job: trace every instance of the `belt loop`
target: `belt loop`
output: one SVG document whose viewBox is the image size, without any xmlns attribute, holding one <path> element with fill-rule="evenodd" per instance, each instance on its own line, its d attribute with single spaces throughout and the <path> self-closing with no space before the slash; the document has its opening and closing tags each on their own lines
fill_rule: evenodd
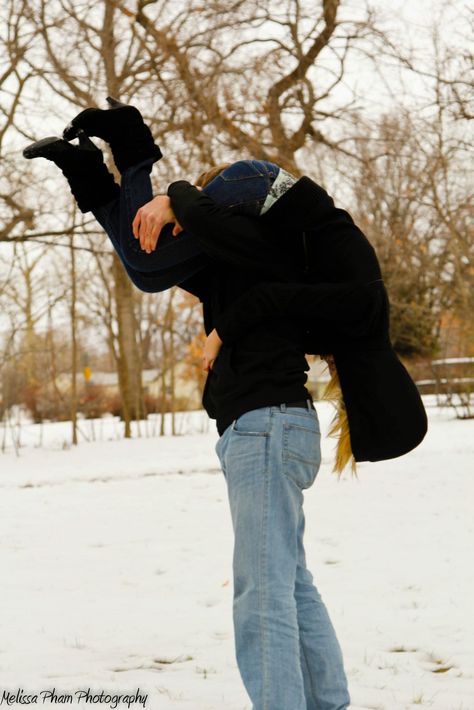
<svg viewBox="0 0 474 710">
<path fill-rule="evenodd" d="M 285 403 L 281 403 L 280 406 L 280 410 L 282 413 L 286 413 L 286 405 Z"/>
<path fill-rule="evenodd" d="M 235 430 L 235 425 L 237 420 L 235 418 L 232 423 L 232 430 Z"/>
<path fill-rule="evenodd" d="M 308 410 L 311 411 L 312 407 L 311 406 L 311 402 L 310 398 L 307 398 L 306 402 Z"/>
</svg>

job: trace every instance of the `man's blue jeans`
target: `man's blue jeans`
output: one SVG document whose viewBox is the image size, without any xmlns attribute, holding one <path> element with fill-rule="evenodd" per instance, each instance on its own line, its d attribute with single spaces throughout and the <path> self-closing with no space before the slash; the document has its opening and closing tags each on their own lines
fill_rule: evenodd
<svg viewBox="0 0 474 710">
<path fill-rule="evenodd" d="M 192 234 L 183 232 L 176 237 L 172 237 L 172 225 L 167 225 L 161 232 L 156 249 L 150 255 L 141 249 L 139 241 L 133 236 L 132 223 L 138 209 L 153 198 L 150 174 L 154 161 L 150 159 L 131 167 L 123 173 L 119 198 L 95 209 L 92 213 L 108 235 L 132 282 L 140 289 L 147 292 L 163 291 L 186 280 L 205 267 L 210 261 Z M 266 161 L 247 160 L 235 162 L 202 190 L 220 205 L 250 216 L 258 216 L 272 183 L 278 173 L 279 167 Z"/>
<path fill-rule="evenodd" d="M 234 584 L 233 614 L 236 658 L 240 673 L 255 710 L 345 710 L 350 702 L 341 649 L 328 613 L 306 564 L 303 540 L 305 521 L 303 510 L 303 491 L 314 483 L 320 464 L 320 432 L 317 413 L 312 409 L 289 407 L 283 404 L 249 411 L 234 421 L 219 438 L 216 449 L 226 479 L 234 534 L 233 570 Z"/>
</svg>

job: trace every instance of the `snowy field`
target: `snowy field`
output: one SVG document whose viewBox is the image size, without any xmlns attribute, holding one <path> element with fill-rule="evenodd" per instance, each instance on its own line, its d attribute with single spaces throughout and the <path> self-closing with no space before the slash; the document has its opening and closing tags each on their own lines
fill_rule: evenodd
<svg viewBox="0 0 474 710">
<path fill-rule="evenodd" d="M 251 706 L 239 676 L 234 655 L 232 619 L 232 530 L 225 483 L 214 448 L 217 438 L 213 421 L 208 428 L 205 414 L 197 412 L 180 421 L 181 436 L 152 437 L 142 422 L 141 439 L 119 440 L 116 420 L 95 423 L 95 441 L 82 441 L 76 449 L 69 446 L 70 432 L 68 423 L 22 427 L 18 455 L 10 445 L 0 457 L 0 548 L 1 552 L 0 631 L 0 703 L 6 691 L 25 695 L 55 689 L 56 697 L 70 692 L 77 707 L 92 707 L 92 703 L 77 702 L 76 691 L 91 689 L 91 694 L 146 694 L 147 710 L 250 710 Z M 410 455 L 384 463 L 359 465 L 359 481 L 347 475 L 339 482 L 331 472 L 331 441 L 323 441 L 323 465 L 312 488 L 305 493 L 307 562 L 330 613 L 343 650 L 354 710 L 397 710 L 424 708 L 435 710 L 474 710 L 474 578 L 473 563 L 474 421 L 457 421 L 450 411 L 429 407 L 430 430 L 424 442 Z M 331 405 L 317 404 L 323 432 L 327 430 Z M 43 702 L 38 694 L 40 707 L 66 707 L 66 703 Z M 91 423 L 81 422 L 82 431 L 92 438 Z M 114 707 L 105 701 L 93 707 Z"/>
</svg>

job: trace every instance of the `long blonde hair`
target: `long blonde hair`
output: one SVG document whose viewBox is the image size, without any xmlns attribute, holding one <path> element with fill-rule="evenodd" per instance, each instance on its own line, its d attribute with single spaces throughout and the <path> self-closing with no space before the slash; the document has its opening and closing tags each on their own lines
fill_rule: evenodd
<svg viewBox="0 0 474 710">
<path fill-rule="evenodd" d="M 355 458 L 354 458 L 351 445 L 349 425 L 346 407 L 343 397 L 337 370 L 334 370 L 321 398 L 323 400 L 331 401 L 334 403 L 336 410 L 329 429 L 328 435 L 334 438 L 338 437 L 334 466 L 332 472 L 337 474 L 339 479 L 344 469 L 349 463 L 352 476 L 358 478 Z"/>
</svg>

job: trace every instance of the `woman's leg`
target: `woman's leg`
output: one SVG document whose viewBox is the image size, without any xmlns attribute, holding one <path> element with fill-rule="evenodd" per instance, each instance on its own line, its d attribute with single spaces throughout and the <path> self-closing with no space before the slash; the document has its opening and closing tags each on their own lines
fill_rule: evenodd
<svg viewBox="0 0 474 710">
<path fill-rule="evenodd" d="M 134 237 L 132 229 L 132 223 L 138 209 L 153 198 L 150 174 L 154 160 L 150 159 L 130 167 L 122 175 L 120 198 L 120 243 L 124 259 L 134 268 L 144 272 L 168 269 L 201 255 L 203 264 L 208 262 L 198 242 L 191 234 L 183 232 L 176 237 L 172 237 L 172 225 L 166 225 L 160 234 L 155 251 L 148 254 L 141 249 L 139 240 Z"/>
<path fill-rule="evenodd" d="M 142 272 L 161 271 L 201 255 L 203 264 L 209 263 L 200 245 L 193 235 L 183 232 L 176 237 L 172 237 L 172 225 L 166 225 L 160 234 L 156 249 L 149 254 L 141 249 L 139 240 L 135 239 L 132 229 L 132 223 L 138 209 L 153 198 L 150 174 L 155 159 L 151 158 L 124 170 L 122 177 L 119 206 L 114 206 L 114 212 L 111 216 L 101 215 L 101 219 L 120 226 L 119 237 L 121 252 L 124 259 L 130 266 Z M 234 163 L 204 188 L 203 192 L 207 194 L 219 204 L 233 210 L 256 217 L 278 172 L 278 167 L 268 162 L 247 160 Z"/>
<path fill-rule="evenodd" d="M 139 241 L 133 236 L 132 223 L 138 209 L 153 198 L 150 174 L 155 158 L 151 157 L 125 170 L 122 175 L 120 199 L 93 211 L 94 215 L 109 235 L 127 270 L 151 275 L 152 288 L 162 290 L 178 283 L 193 275 L 202 267 L 209 263 L 198 242 L 190 233 L 183 232 L 176 237 L 172 237 L 172 225 L 168 225 L 162 230 L 155 250 L 149 254 L 141 249 Z M 237 161 L 202 190 L 220 204 L 249 215 L 257 216 L 279 168 L 265 161 Z M 133 274 L 135 284 L 138 278 L 143 284 L 143 277 Z"/>
<path fill-rule="evenodd" d="M 93 214 L 108 236 L 129 277 L 136 287 L 142 291 L 152 293 L 161 292 L 181 283 L 190 278 L 203 269 L 204 265 L 202 254 L 172 266 L 154 271 L 141 271 L 133 267 L 123 256 L 120 238 L 121 231 L 120 220 L 120 198 L 93 210 Z"/>
<path fill-rule="evenodd" d="M 79 145 L 73 145 L 57 137 L 50 137 L 31 144 L 24 149 L 23 154 L 26 159 L 46 158 L 62 170 L 80 210 L 84 213 L 92 212 L 106 232 L 132 280 L 139 289 L 146 291 L 162 291 L 191 277 L 205 265 L 205 257 L 195 248 L 185 253 L 182 245 L 189 243 L 190 239 L 171 241 L 170 236 L 164 238 L 158 255 L 148 255 L 138 250 L 130 227 L 137 208 L 151 198 L 150 169 L 156 158 L 152 155 L 141 164 L 125 172 L 123 189 L 119 187 L 103 161 L 103 154 L 84 133 L 79 133 Z M 130 252 L 131 248 L 136 250 L 127 261 L 126 252 Z"/>
</svg>

